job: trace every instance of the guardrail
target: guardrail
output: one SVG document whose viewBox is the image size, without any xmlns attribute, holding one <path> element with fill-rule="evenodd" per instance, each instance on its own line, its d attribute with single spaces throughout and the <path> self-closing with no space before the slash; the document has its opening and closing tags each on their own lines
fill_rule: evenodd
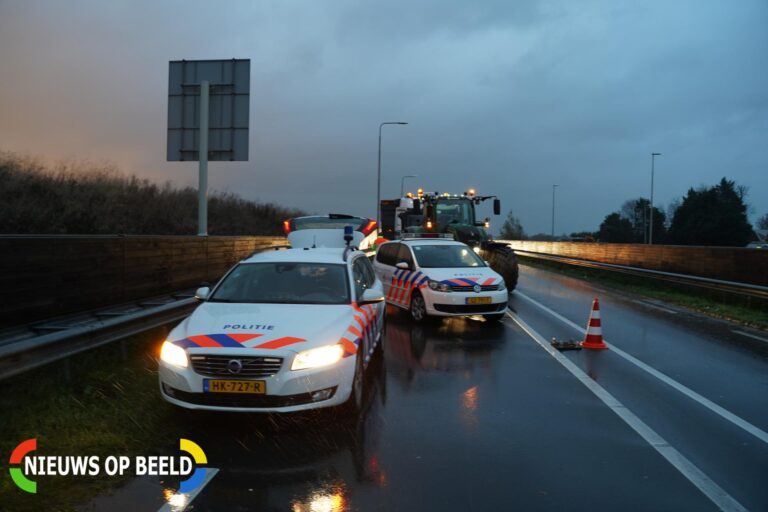
<svg viewBox="0 0 768 512">
<path fill-rule="evenodd" d="M 0 379 L 7 378 L 27 371 L 142 332 L 181 320 L 193 310 L 197 301 L 189 294 L 158 298 L 109 308 L 14 329 L 0 333 Z"/>
<path fill-rule="evenodd" d="M 604 243 L 557 242 L 508 240 L 503 242 L 509 245 L 513 250 L 549 255 L 650 270 L 714 279 L 723 281 L 763 286 L 768 286 L 768 251 L 737 247 L 724 247 Z"/>
<path fill-rule="evenodd" d="M 126 338 L 133 335 L 181 320 L 193 311 L 197 304 L 191 292 L 181 292 L 122 304 L 34 323 L 0 331 L 0 380 L 17 375 L 41 366 L 66 359 L 77 354 Z M 272 249 L 288 248 L 287 245 L 264 245 L 244 256 Z M 364 251 L 369 258 L 373 255 L 373 251 Z"/>
<path fill-rule="evenodd" d="M 664 281 L 681 285 L 698 287 L 720 292 L 764 300 L 768 300 L 768 287 L 750 284 L 704 277 L 628 266 L 541 253 L 530 251 L 515 249 L 515 253 L 521 256 L 550 261 L 565 264 L 615 272 Z"/>
<path fill-rule="evenodd" d="M 192 312 L 197 302 L 190 292 L 177 292 L 116 304 L 98 309 L 38 321 L 20 326 L 7 328 L 0 331 L 0 380 L 56 361 L 65 360 L 72 356 L 125 338 L 148 330 L 179 321 Z M 285 238 L 269 237 L 250 237 L 243 242 L 242 237 L 237 251 L 231 251 L 225 258 L 217 257 L 215 271 L 206 264 L 199 270 L 190 273 L 202 279 L 217 280 L 233 263 L 254 253 L 279 247 L 277 243 L 285 243 Z M 116 237 L 88 237 L 89 242 L 94 239 L 114 243 Z M 196 241 L 208 249 L 208 240 Z M 40 237 L 37 241 L 51 239 L 51 237 Z M 225 268 L 223 262 L 233 260 Z M 85 237 L 76 237 L 79 243 Z"/>
</svg>

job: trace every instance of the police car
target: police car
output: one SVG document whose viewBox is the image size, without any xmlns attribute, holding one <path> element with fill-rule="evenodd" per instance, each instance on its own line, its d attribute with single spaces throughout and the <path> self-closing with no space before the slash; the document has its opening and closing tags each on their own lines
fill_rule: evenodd
<svg viewBox="0 0 768 512">
<path fill-rule="evenodd" d="M 487 320 L 502 320 L 507 309 L 508 293 L 503 278 L 489 267 L 470 247 L 445 235 L 424 234 L 426 235 L 411 235 L 401 240 L 384 243 L 378 249 L 374 264 L 376 274 L 382 281 L 387 302 L 401 308 L 409 310 L 414 321 L 422 321 L 428 316 L 455 316 L 482 315 Z"/>
<path fill-rule="evenodd" d="M 190 409 L 240 411 L 289 412 L 344 404 L 352 409 L 362 404 L 364 372 L 381 338 L 385 306 L 382 286 L 365 254 L 354 247 L 364 236 L 349 230 L 301 230 L 288 236 L 293 248 L 257 253 L 235 265 L 213 289 L 200 288 L 196 295 L 201 303 L 193 313 L 173 329 L 162 346 L 159 361 L 159 380 L 162 397 L 170 403 Z"/>
<path fill-rule="evenodd" d="M 352 226 L 353 230 L 363 234 L 363 239 L 358 242 L 357 247 L 362 250 L 366 250 L 372 248 L 375 242 L 378 233 L 376 220 L 364 217 L 355 216 L 344 214 L 336 214 L 333 213 L 325 215 L 316 215 L 299 217 L 283 220 L 283 229 L 286 236 L 293 232 L 298 230 L 317 229 L 342 229 L 348 226 Z"/>
</svg>

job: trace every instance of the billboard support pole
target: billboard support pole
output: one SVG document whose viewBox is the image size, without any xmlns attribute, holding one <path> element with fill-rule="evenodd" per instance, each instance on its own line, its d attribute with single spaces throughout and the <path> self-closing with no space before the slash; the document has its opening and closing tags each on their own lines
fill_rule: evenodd
<svg viewBox="0 0 768 512">
<path fill-rule="evenodd" d="M 199 185 L 198 198 L 199 202 L 198 209 L 198 236 L 208 236 L 207 219 L 207 199 L 208 177 L 208 135 L 209 93 L 209 81 L 201 81 L 200 86 L 199 139 Z"/>
</svg>

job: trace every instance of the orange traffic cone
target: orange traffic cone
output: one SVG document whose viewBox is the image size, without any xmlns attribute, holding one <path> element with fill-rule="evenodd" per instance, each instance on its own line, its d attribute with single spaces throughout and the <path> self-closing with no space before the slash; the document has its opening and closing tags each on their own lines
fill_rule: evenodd
<svg viewBox="0 0 768 512">
<path fill-rule="evenodd" d="M 603 340 L 601 328 L 601 324 L 599 304 L 598 298 L 594 298 L 585 338 L 581 343 L 581 347 L 588 349 L 607 349 L 608 347 Z"/>
</svg>

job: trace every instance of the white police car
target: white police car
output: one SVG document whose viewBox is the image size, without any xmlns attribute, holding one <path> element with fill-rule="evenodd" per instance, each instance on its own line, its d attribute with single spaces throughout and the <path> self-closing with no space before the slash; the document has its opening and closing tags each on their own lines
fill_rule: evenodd
<svg viewBox="0 0 768 512">
<path fill-rule="evenodd" d="M 407 235 L 413 237 L 382 244 L 378 249 L 374 264 L 376 274 L 382 281 L 387 302 L 401 308 L 409 310 L 412 318 L 417 321 L 422 321 L 428 316 L 455 316 L 482 315 L 488 320 L 502 320 L 507 309 L 508 293 L 503 278 L 493 270 L 467 245 L 449 238 L 421 238 L 416 235 Z"/>
<path fill-rule="evenodd" d="M 173 329 L 162 346 L 159 364 L 160 391 L 164 399 L 176 405 L 191 409 L 242 411 L 287 412 L 345 404 L 354 408 L 362 402 L 364 372 L 381 336 L 385 307 L 382 286 L 365 254 L 343 244 L 344 237 L 359 243 L 363 234 L 341 230 L 302 230 L 290 235 L 289 240 L 294 248 L 257 253 L 235 265 L 212 290 L 201 288 L 196 295 L 202 302 L 192 314 Z"/>
<path fill-rule="evenodd" d="M 287 219 L 283 221 L 283 229 L 286 236 L 293 232 L 298 230 L 317 229 L 342 229 L 348 226 L 352 226 L 353 230 L 362 233 L 364 238 L 356 241 L 357 247 L 362 250 L 370 249 L 373 246 L 378 235 L 377 224 L 376 220 L 364 217 L 355 216 L 344 214 L 328 214 L 326 215 L 317 215 L 298 217 Z"/>
</svg>

